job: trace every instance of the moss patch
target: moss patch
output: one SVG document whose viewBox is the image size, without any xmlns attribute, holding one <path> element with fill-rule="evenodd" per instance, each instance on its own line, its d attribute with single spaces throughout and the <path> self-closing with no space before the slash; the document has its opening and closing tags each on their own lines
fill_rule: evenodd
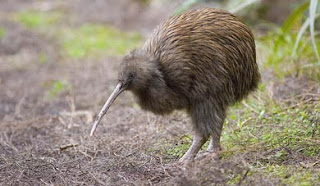
<svg viewBox="0 0 320 186">
<path fill-rule="evenodd" d="M 24 11 L 26 12 L 21 12 L 16 14 L 14 17 L 15 20 L 21 23 L 27 27 L 28 28 L 36 29 L 35 28 L 50 26 L 59 23 L 62 17 L 62 14 L 59 12 L 54 12 L 30 11 Z"/>
<path fill-rule="evenodd" d="M 275 176 L 281 179 L 282 184 L 289 185 L 295 185 L 299 182 L 299 185 L 303 185 L 307 186 L 308 185 L 312 185 L 315 183 L 319 183 L 320 181 L 320 177 L 314 173 L 310 170 L 299 167 L 290 166 L 268 165 L 267 166 L 263 168 L 263 170 L 264 174 L 271 175 Z"/>
<path fill-rule="evenodd" d="M 46 89 L 46 94 L 45 98 L 50 100 L 53 99 L 57 98 L 62 92 L 65 92 L 71 89 L 71 87 L 69 83 L 65 80 L 55 80 L 57 81 L 52 81 L 44 82 L 42 83 L 42 87 Z"/>
<path fill-rule="evenodd" d="M 0 27 L 0 40 L 5 36 L 6 32 L 6 30 L 4 28 Z"/>
<path fill-rule="evenodd" d="M 130 33 L 121 31 L 115 28 L 94 24 L 87 24 L 78 28 L 68 29 L 64 30 L 62 34 L 62 42 L 63 48 L 69 57 L 79 59 L 79 58 L 88 57 L 95 55 L 98 56 L 104 54 L 121 55 L 125 54 L 129 50 L 138 46 L 141 42 L 142 37 L 136 33 Z"/>
</svg>

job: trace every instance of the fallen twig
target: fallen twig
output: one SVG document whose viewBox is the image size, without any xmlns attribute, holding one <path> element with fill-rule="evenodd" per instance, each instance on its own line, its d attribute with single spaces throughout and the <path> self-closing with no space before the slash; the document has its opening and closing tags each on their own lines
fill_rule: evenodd
<svg viewBox="0 0 320 186">
<path fill-rule="evenodd" d="M 249 174 L 250 169 L 247 169 L 243 176 L 241 178 L 238 184 L 239 185 L 241 185 L 242 181 L 246 179 L 248 172 Z"/>
<path fill-rule="evenodd" d="M 59 147 L 59 150 L 62 151 L 67 149 L 70 148 L 79 146 L 79 144 L 69 144 L 67 145 L 66 145 Z"/>
</svg>

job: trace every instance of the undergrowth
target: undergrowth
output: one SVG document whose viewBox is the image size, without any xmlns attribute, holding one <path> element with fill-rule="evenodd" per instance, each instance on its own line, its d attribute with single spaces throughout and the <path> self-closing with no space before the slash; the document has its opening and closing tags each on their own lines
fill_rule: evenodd
<svg viewBox="0 0 320 186">
<path fill-rule="evenodd" d="M 140 44 L 142 38 L 139 34 L 135 33 L 130 33 L 124 32 L 112 27 L 105 26 L 94 24 L 86 24 L 76 28 L 70 29 L 66 29 L 61 32 L 62 44 L 63 48 L 70 57 L 78 59 L 83 57 L 104 55 L 108 54 L 117 55 L 124 55 L 127 51 L 136 47 Z"/>
<path fill-rule="evenodd" d="M 6 32 L 6 30 L 4 28 L 0 27 L 0 40 L 5 36 Z"/>
<path fill-rule="evenodd" d="M 134 48 L 141 44 L 142 37 L 139 33 L 133 32 L 126 32 L 111 26 L 92 23 L 88 24 L 84 23 L 81 25 L 73 27 L 69 25 L 67 26 L 64 24 L 70 24 L 68 19 L 61 20 L 65 16 L 62 12 L 56 11 L 42 11 L 30 10 L 16 13 L 13 18 L 16 22 L 20 23 L 32 31 L 44 34 L 49 34 L 60 43 L 61 47 L 60 53 L 64 56 L 75 59 L 89 58 L 99 58 L 103 56 L 110 55 L 116 56 L 125 54 Z M 41 54 L 39 56 L 39 61 L 43 64 L 46 60 L 45 55 Z M 4 35 L 4 31 L 0 30 L 0 38 Z"/>
<path fill-rule="evenodd" d="M 57 24 L 61 21 L 62 17 L 62 13 L 58 12 L 50 11 L 35 11 L 31 10 L 29 11 L 25 11 L 17 13 L 14 17 L 15 20 L 21 23 L 27 27 L 27 28 L 34 29 L 38 29 L 47 27 L 52 26 Z"/>
</svg>

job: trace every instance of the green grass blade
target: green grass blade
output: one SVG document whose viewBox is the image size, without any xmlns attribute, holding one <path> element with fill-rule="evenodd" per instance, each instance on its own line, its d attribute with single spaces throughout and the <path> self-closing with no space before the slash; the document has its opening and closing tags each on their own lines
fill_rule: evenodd
<svg viewBox="0 0 320 186">
<path fill-rule="evenodd" d="M 235 13 L 240 11 L 245 8 L 253 4 L 260 2 L 262 0 L 248 0 L 244 1 L 244 2 L 237 5 L 236 8 L 230 10 L 231 13 Z"/>
<path fill-rule="evenodd" d="M 292 54 L 292 57 L 295 57 L 296 56 L 296 52 L 301 39 L 303 35 L 307 29 L 310 23 L 310 19 L 308 18 L 303 24 L 300 29 L 297 36 L 294 46 Z"/>
<path fill-rule="evenodd" d="M 180 14 L 184 11 L 188 9 L 193 5 L 201 1 L 204 1 L 202 0 L 188 0 L 186 1 L 182 4 L 182 5 L 178 7 L 176 11 L 175 10 L 174 15 L 176 15 Z"/>
<path fill-rule="evenodd" d="M 0 41 L 6 34 L 6 30 L 4 28 L 0 27 Z"/>
<path fill-rule="evenodd" d="M 291 13 L 284 23 L 282 27 L 282 32 L 285 33 L 289 32 L 297 21 L 301 18 L 303 14 L 308 8 L 310 3 L 308 2 L 306 2 L 301 5 Z"/>
<path fill-rule="evenodd" d="M 309 11 L 310 25 L 310 29 L 311 41 L 317 58 L 319 63 L 320 63 L 320 58 L 316 43 L 315 38 L 314 28 L 315 18 L 317 6 L 318 0 L 311 0 L 310 5 Z"/>
<path fill-rule="evenodd" d="M 284 22 L 281 28 L 281 32 L 275 40 L 273 49 L 275 53 L 276 52 L 278 51 L 281 44 L 286 43 L 285 38 L 285 37 L 287 34 L 291 34 L 291 31 L 294 25 L 302 18 L 303 14 L 308 8 L 310 4 L 311 3 L 307 2 L 302 4 L 293 11 Z"/>
<path fill-rule="evenodd" d="M 298 48 L 298 46 L 303 35 L 306 31 L 308 27 L 310 24 L 310 18 L 308 18 L 303 24 L 300 29 L 297 35 L 297 36 L 293 50 L 292 55 L 292 57 L 295 57 L 296 56 L 296 52 Z M 315 19 L 319 18 L 320 16 L 320 14 L 316 14 Z"/>
<path fill-rule="evenodd" d="M 256 3 L 258 3 L 262 0 L 243 0 L 239 1 L 240 0 L 236 1 L 228 1 L 227 6 L 224 7 L 229 10 L 231 13 L 235 13 L 240 11 L 249 6 Z M 179 14 L 188 9 L 195 4 L 205 0 L 186 0 L 182 5 L 178 7 L 176 11 L 174 13 L 175 15 Z M 237 8 L 232 8 L 235 7 Z"/>
</svg>

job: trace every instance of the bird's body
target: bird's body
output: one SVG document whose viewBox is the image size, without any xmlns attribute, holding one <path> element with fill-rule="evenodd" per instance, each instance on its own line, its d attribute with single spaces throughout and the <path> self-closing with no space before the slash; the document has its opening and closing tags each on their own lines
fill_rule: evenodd
<svg viewBox="0 0 320 186">
<path fill-rule="evenodd" d="M 228 106 L 240 101 L 256 88 L 260 79 L 256 58 L 254 38 L 249 28 L 230 13 L 220 10 L 206 8 L 187 12 L 167 19 L 156 28 L 151 36 L 140 49 L 136 49 L 125 57 L 119 68 L 119 82 L 124 90 L 129 90 L 133 92 L 142 108 L 157 114 L 166 114 L 176 110 L 185 109 L 192 119 L 195 132 L 193 144 L 182 160 L 188 160 L 193 158 L 204 143 L 210 136 L 211 140 L 208 150 L 218 150 L 222 127 Z"/>
</svg>

